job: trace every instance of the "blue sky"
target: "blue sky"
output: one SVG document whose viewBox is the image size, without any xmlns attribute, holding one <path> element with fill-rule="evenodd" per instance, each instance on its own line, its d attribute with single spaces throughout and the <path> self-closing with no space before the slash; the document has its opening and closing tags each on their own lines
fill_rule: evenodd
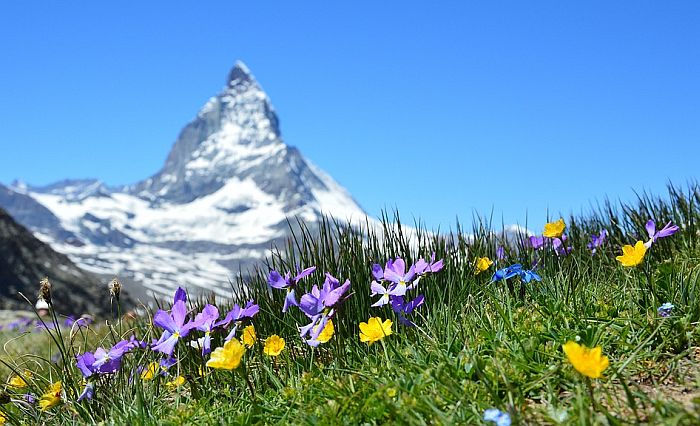
<svg viewBox="0 0 700 426">
<path fill-rule="evenodd" d="M 669 180 L 679 185 L 698 177 L 700 150 L 700 3 L 639 1 L 439 2 L 302 2 L 234 1 L 58 2 L 30 0 L 0 3 L 0 182 L 8 183 L 17 178 L 38 185 L 66 178 L 97 177 L 110 184 L 132 183 L 157 172 L 180 131 L 206 100 L 220 90 L 236 58 L 245 62 L 270 96 L 280 117 L 283 137 L 342 183 L 371 215 L 396 206 L 405 218 L 422 217 L 431 228 L 453 226 L 456 215 L 468 225 L 474 212 L 499 219 L 540 227 L 546 214 L 586 212 L 597 199 L 633 199 L 633 189 L 661 193 Z"/>
</svg>

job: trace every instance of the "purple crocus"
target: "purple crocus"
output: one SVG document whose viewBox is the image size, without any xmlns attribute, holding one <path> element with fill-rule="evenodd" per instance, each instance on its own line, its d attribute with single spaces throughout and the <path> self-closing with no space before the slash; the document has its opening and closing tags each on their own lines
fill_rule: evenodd
<svg viewBox="0 0 700 426">
<path fill-rule="evenodd" d="M 159 365 L 163 374 L 165 374 L 169 368 L 177 364 L 177 358 L 170 356 L 171 357 L 164 358 L 160 360 Z"/>
<path fill-rule="evenodd" d="M 654 220 L 650 219 L 646 224 L 645 227 L 650 238 L 645 244 L 648 250 L 657 239 L 667 237 L 676 233 L 679 229 L 678 225 L 673 225 L 670 220 L 660 231 L 656 231 L 656 225 Z"/>
<path fill-rule="evenodd" d="M 249 300 L 244 308 L 241 308 L 238 304 L 234 304 L 232 311 L 228 312 L 224 319 L 213 324 L 213 327 L 219 327 L 226 328 L 232 323 L 235 325 L 224 341 L 229 341 L 234 337 L 240 322 L 246 319 L 252 319 L 259 311 L 259 305 L 255 304 L 253 300 Z"/>
<path fill-rule="evenodd" d="M 402 287 L 403 289 L 403 294 L 405 294 L 405 290 L 408 289 L 408 285 L 416 274 L 415 269 L 415 265 L 412 265 L 406 272 L 406 265 L 404 259 L 398 258 L 393 261 L 391 259 L 388 261 L 384 271 L 384 279 L 393 283 L 398 287 Z M 399 291 L 402 291 L 400 288 Z"/>
<path fill-rule="evenodd" d="M 214 323 L 219 319 L 219 312 L 217 307 L 210 304 L 206 304 L 201 313 L 197 314 L 195 320 L 198 324 L 197 329 L 204 332 L 204 337 L 201 345 L 202 349 L 202 355 L 205 355 L 211 352 L 211 332 L 214 327 Z"/>
<path fill-rule="evenodd" d="M 283 277 L 280 273 L 275 270 L 271 271 L 268 277 L 268 283 L 272 288 L 283 289 L 287 289 L 287 293 L 282 311 L 285 314 L 290 306 L 298 306 L 298 302 L 296 301 L 295 288 L 298 282 L 315 271 L 316 267 L 312 266 L 297 273 L 295 277 L 291 278 L 291 272 L 287 272 Z"/>
<path fill-rule="evenodd" d="M 174 296 L 173 304 L 177 303 L 179 301 L 187 302 L 187 294 L 186 292 L 183 288 L 179 287 L 178 288 L 175 293 Z"/>
<path fill-rule="evenodd" d="M 499 260 L 503 260 L 505 257 L 505 253 L 504 248 L 503 246 L 499 246 L 496 251 L 496 258 Z"/>
<path fill-rule="evenodd" d="M 440 271 L 444 266 L 444 259 L 442 259 L 435 261 L 436 252 L 433 252 L 430 261 L 428 262 L 421 258 L 415 263 L 414 270 L 417 275 L 421 276 L 427 273 L 435 273 Z"/>
<path fill-rule="evenodd" d="M 130 341 L 123 340 L 116 344 L 108 351 L 100 346 L 93 352 L 86 352 L 76 356 L 76 363 L 77 367 L 86 379 L 96 374 L 108 374 L 117 372 L 121 366 L 121 360 L 124 355 L 134 348 Z"/>
<path fill-rule="evenodd" d="M 310 323 L 305 326 L 299 328 L 301 338 L 306 339 L 306 343 L 313 347 L 319 345 L 318 337 L 325 327 L 327 323 L 337 312 L 336 307 L 348 297 L 343 297 L 349 289 L 351 285 L 350 280 L 347 280 L 341 285 L 339 280 L 326 272 L 326 278 L 321 289 L 315 284 L 310 292 L 302 296 L 299 307 L 310 319 Z"/>
<path fill-rule="evenodd" d="M 78 368 L 86 379 L 96 373 L 96 371 L 93 365 L 95 361 L 95 355 L 91 352 L 86 352 L 76 356 L 76 363 Z"/>
<path fill-rule="evenodd" d="M 158 342 L 151 349 L 161 352 L 171 356 L 175 346 L 180 339 L 188 335 L 191 330 L 200 324 L 194 321 L 185 322 L 187 314 L 187 309 L 183 300 L 178 300 L 173 306 L 170 314 L 163 310 L 158 310 L 154 316 L 153 323 L 165 330 Z"/>
<path fill-rule="evenodd" d="M 559 238 L 554 238 L 552 241 L 552 245 L 555 252 L 558 256 L 563 256 L 567 255 L 571 253 L 574 248 L 570 246 L 566 246 L 567 236 L 563 235 Z"/>
<path fill-rule="evenodd" d="M 311 292 L 303 295 L 300 302 L 299 307 L 309 318 L 322 313 L 325 310 L 333 307 L 340 301 L 342 296 L 349 290 L 351 284 L 349 279 L 341 285 L 338 279 L 326 272 L 326 279 L 323 285 L 320 289 L 317 285 L 313 286 Z"/>
<path fill-rule="evenodd" d="M 70 315 L 66 317 L 63 323 L 64 326 L 66 327 L 70 327 L 75 323 L 76 319 L 74 316 Z"/>
<path fill-rule="evenodd" d="M 406 292 L 406 287 L 402 286 L 401 287 L 394 284 L 387 289 L 376 281 L 372 281 L 370 287 L 372 292 L 370 296 L 374 296 L 380 293 L 381 297 L 378 301 L 371 305 L 373 307 L 377 307 L 385 305 L 390 303 L 390 296 L 395 296 L 399 297 L 403 296 Z"/>
<path fill-rule="evenodd" d="M 411 327 L 415 327 L 415 323 L 414 323 L 407 318 L 415 310 L 419 307 L 424 304 L 424 295 L 420 294 L 414 299 L 408 302 L 404 302 L 404 297 L 401 296 L 393 297 L 391 301 L 391 306 L 393 311 L 397 314 L 399 318 L 399 322 L 403 325 Z"/>
<path fill-rule="evenodd" d="M 77 402 L 79 402 L 85 399 L 89 400 L 93 400 L 95 390 L 94 389 L 94 385 L 90 382 L 88 382 L 80 395 L 79 396 L 77 400 Z"/>
<path fill-rule="evenodd" d="M 537 250 L 542 248 L 544 244 L 545 238 L 542 236 L 530 236 L 529 239 L 530 246 L 534 249 Z"/>
<path fill-rule="evenodd" d="M 95 372 L 100 373 L 115 373 L 121 368 L 121 357 L 132 349 L 131 343 L 125 339 L 116 344 L 108 351 L 100 347 L 95 350 L 94 359 L 92 366 Z"/>
<path fill-rule="evenodd" d="M 604 242 L 607 236 L 607 232 L 604 228 L 600 233 L 599 235 L 594 235 L 596 234 L 591 235 L 591 241 L 587 246 L 591 251 L 592 255 L 596 253 L 598 247 L 600 247 Z"/>
</svg>

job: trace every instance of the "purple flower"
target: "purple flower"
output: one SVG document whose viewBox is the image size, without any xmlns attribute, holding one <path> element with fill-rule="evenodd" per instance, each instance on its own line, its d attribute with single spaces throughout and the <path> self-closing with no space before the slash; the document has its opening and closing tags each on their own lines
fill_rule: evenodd
<svg viewBox="0 0 700 426">
<path fill-rule="evenodd" d="M 672 310 L 675 306 L 669 302 L 667 302 L 663 304 L 657 309 L 658 315 L 665 318 L 670 316 Z"/>
<path fill-rule="evenodd" d="M 84 399 L 92 400 L 94 396 L 94 386 L 92 383 L 88 382 L 85 386 L 84 390 L 82 392 L 78 398 L 77 401 L 78 402 L 82 401 Z"/>
<path fill-rule="evenodd" d="M 406 272 L 406 266 L 404 260 L 398 257 L 395 261 L 390 260 L 388 261 L 384 271 L 384 279 L 392 282 L 398 286 L 406 288 L 416 274 L 415 271 L 415 267 L 413 264 Z"/>
<path fill-rule="evenodd" d="M 26 402 L 30 404 L 34 404 L 36 402 L 36 398 L 33 394 L 29 393 L 25 393 L 27 394 L 23 394 L 23 398 Z"/>
<path fill-rule="evenodd" d="M 303 295 L 300 301 L 299 308 L 310 318 L 320 314 L 325 310 L 333 307 L 340 301 L 342 296 L 348 291 L 351 285 L 350 280 L 346 280 L 341 286 L 338 279 L 326 272 L 326 279 L 321 289 L 316 285 L 313 286 L 311 292 Z"/>
<path fill-rule="evenodd" d="M 542 248 L 544 244 L 544 240 L 545 240 L 543 236 L 530 236 L 529 239 L 530 246 L 534 249 L 537 250 Z"/>
<path fill-rule="evenodd" d="M 336 310 L 332 309 L 328 313 L 324 313 L 311 317 L 311 322 L 305 326 L 299 328 L 301 338 L 306 340 L 305 341 L 309 346 L 315 347 L 319 345 L 318 337 L 325 327 L 327 323 L 335 314 Z M 308 336 L 308 339 L 305 338 Z"/>
<path fill-rule="evenodd" d="M 90 352 L 86 352 L 76 356 L 76 363 L 77 367 L 86 379 L 96 374 L 105 374 L 117 372 L 121 366 L 121 359 L 123 355 L 133 349 L 134 347 L 131 341 L 123 340 L 116 344 L 108 351 L 101 347 L 97 348 L 94 353 Z"/>
<path fill-rule="evenodd" d="M 177 303 L 179 301 L 187 302 L 187 294 L 186 292 L 183 288 L 179 287 L 178 288 L 175 293 L 174 296 L 173 304 Z"/>
<path fill-rule="evenodd" d="M 137 339 L 135 335 L 132 335 L 128 341 L 129 345 L 129 350 L 138 348 L 143 349 L 147 348 L 149 344 L 145 341 Z"/>
<path fill-rule="evenodd" d="M 298 306 L 295 295 L 295 288 L 298 282 L 315 271 L 316 267 L 312 266 L 297 273 L 295 277 L 291 278 L 291 272 L 287 272 L 284 277 L 278 272 L 274 270 L 269 273 L 268 280 L 269 287 L 280 289 L 287 289 L 287 293 L 282 311 L 285 314 L 290 306 Z"/>
<path fill-rule="evenodd" d="M 416 298 L 409 302 L 404 303 L 404 299 L 402 296 L 392 297 L 391 304 L 392 310 L 398 315 L 400 323 L 405 326 L 414 327 L 415 323 L 407 319 L 407 316 L 411 315 L 414 310 L 423 305 L 424 301 L 424 295 L 420 293 Z"/>
<path fill-rule="evenodd" d="M 607 231 L 603 229 L 597 237 L 595 234 L 591 235 L 591 242 L 586 246 L 591 250 L 591 254 L 595 254 L 597 250 L 597 248 L 601 246 L 604 242 L 607 236 Z"/>
<path fill-rule="evenodd" d="M 555 251 L 558 256 L 563 256 L 567 255 L 571 253 L 574 247 L 568 246 L 567 248 L 566 243 L 567 239 L 566 235 L 562 235 L 561 238 L 554 238 L 552 241 L 552 245 Z"/>
<path fill-rule="evenodd" d="M 166 354 L 170 356 L 173 352 L 175 346 L 180 339 L 188 335 L 191 330 L 200 324 L 194 321 L 185 322 L 187 314 L 187 309 L 183 300 L 178 300 L 173 306 L 170 314 L 163 310 L 158 310 L 154 316 L 153 323 L 165 330 L 163 334 L 157 343 L 152 349 Z"/>
<path fill-rule="evenodd" d="M 108 351 L 100 347 L 95 350 L 94 359 L 92 366 L 93 371 L 99 373 L 114 373 L 118 371 L 121 366 L 121 357 L 132 349 L 130 342 L 126 340 L 122 340 L 116 344 Z"/>
<path fill-rule="evenodd" d="M 373 264 L 372 269 L 372 273 L 373 277 L 377 280 L 383 280 L 383 269 L 381 265 L 377 264 Z"/>
<path fill-rule="evenodd" d="M 207 303 L 203 309 L 204 310 L 195 317 L 195 322 L 199 323 L 197 329 L 204 332 L 204 339 L 202 345 L 202 355 L 205 355 L 211 352 L 211 332 L 214 327 L 214 323 L 219 319 L 219 312 L 217 307 Z"/>
<path fill-rule="evenodd" d="M 95 361 L 95 355 L 91 352 L 86 352 L 76 356 L 76 360 L 77 366 L 85 378 L 89 377 L 96 373 L 96 371 L 93 365 Z"/>
<path fill-rule="evenodd" d="M 503 412 L 494 408 L 490 408 L 492 409 L 487 409 L 484 413 L 483 420 L 489 422 L 487 421 L 495 422 L 497 426 L 511 426 L 511 420 L 510 416 L 507 412 Z"/>
<path fill-rule="evenodd" d="M 302 296 L 299 307 L 312 321 L 308 324 L 299 328 L 301 338 L 306 339 L 306 343 L 313 347 L 319 345 L 318 337 L 325 327 L 327 323 L 336 313 L 336 306 L 348 297 L 342 298 L 352 285 L 348 279 L 341 285 L 339 280 L 326 272 L 326 279 L 321 289 L 315 284 L 310 292 Z"/>
<path fill-rule="evenodd" d="M 441 270 L 444 266 L 444 260 L 442 259 L 435 261 L 436 252 L 433 252 L 431 256 L 430 262 L 426 262 L 422 257 L 416 263 L 414 268 L 416 275 L 423 275 L 427 273 L 435 273 Z"/>
<path fill-rule="evenodd" d="M 648 250 L 655 241 L 660 238 L 664 238 L 672 235 L 676 233 L 679 229 L 679 227 L 675 225 L 674 226 L 670 220 L 660 231 L 656 231 L 656 226 L 655 221 L 651 219 L 646 223 L 645 227 L 650 238 L 645 244 Z"/>
<path fill-rule="evenodd" d="M 503 246 L 499 246 L 496 251 L 496 256 L 498 260 L 503 260 L 505 257 L 504 247 Z"/>
<path fill-rule="evenodd" d="M 406 292 L 406 287 L 400 286 L 393 284 L 387 289 L 379 283 L 373 280 L 370 287 L 372 292 L 370 296 L 374 296 L 378 294 L 382 295 L 378 301 L 371 305 L 373 307 L 377 307 L 385 305 L 390 302 L 390 296 L 403 296 Z"/>
<path fill-rule="evenodd" d="M 162 374 L 165 374 L 169 368 L 177 364 L 177 360 L 175 357 L 169 356 L 171 357 L 163 358 L 159 363 L 159 365 L 162 371 Z"/>
<path fill-rule="evenodd" d="M 64 321 L 63 324 L 65 327 L 70 327 L 74 324 L 76 320 L 74 316 L 67 316 Z"/>
<path fill-rule="evenodd" d="M 234 337 L 238 326 L 244 319 L 252 319 L 259 311 L 259 305 L 255 304 L 253 300 L 247 301 L 246 308 L 241 308 L 238 304 L 234 304 L 232 309 L 225 317 L 222 321 L 215 322 L 213 326 L 226 328 L 232 323 L 235 325 L 225 340 L 228 341 Z"/>
<path fill-rule="evenodd" d="M 78 318 L 74 323 L 80 327 L 84 327 L 87 328 L 89 325 L 93 323 L 93 318 L 89 316 L 84 316 L 80 318 Z"/>
</svg>

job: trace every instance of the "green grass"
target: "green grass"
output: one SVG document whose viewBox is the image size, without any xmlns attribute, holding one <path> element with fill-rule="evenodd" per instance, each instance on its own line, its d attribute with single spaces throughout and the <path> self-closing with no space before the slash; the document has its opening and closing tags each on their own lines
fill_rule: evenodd
<svg viewBox="0 0 700 426">
<path fill-rule="evenodd" d="M 275 333 L 287 340 L 287 346 L 277 360 L 263 355 L 261 343 L 246 352 L 243 366 L 233 371 L 211 371 L 201 377 L 198 372 L 208 359 L 181 342 L 176 349 L 179 363 L 169 371 L 188 380 L 176 391 L 163 386 L 172 376 L 142 382 L 134 369 L 159 357 L 147 349 L 126 354 L 120 373 L 95 380 L 96 393 L 94 401 L 74 402 L 83 385 L 72 356 L 135 334 L 146 341 L 160 336 L 147 315 L 133 320 L 97 325 L 72 335 L 64 328 L 58 341 L 64 346 L 65 358 L 56 365 L 47 360 L 59 349 L 47 333 L 20 335 L 5 332 L 0 341 L 8 341 L 1 359 L 5 376 L 28 369 L 34 372 L 27 390 L 5 389 L 14 400 L 27 391 L 39 395 L 56 379 L 65 382 L 64 403 L 44 412 L 14 401 L 1 407 L 15 423 L 192 424 L 480 424 L 485 409 L 495 407 L 510 413 L 514 424 L 698 424 L 700 417 L 700 307 L 696 295 L 700 288 L 700 188 L 693 184 L 682 190 L 672 187 L 664 199 L 641 194 L 637 204 L 615 206 L 608 202 L 586 217 L 567 217 L 567 234 L 574 250 L 570 256 L 558 257 L 550 250 L 536 253 L 531 249 L 521 249 L 523 235 L 506 242 L 487 220 L 478 220 L 472 230 L 443 234 L 401 229 L 399 216 L 384 217 L 382 230 L 369 225 L 355 229 L 330 220 L 313 230 L 294 222 L 295 236 L 248 280 L 232 283 L 232 298 L 239 303 L 253 297 L 262 309 L 253 321 L 260 341 Z M 297 266 L 317 265 L 318 271 L 301 283 L 304 290 L 321 281 L 326 270 L 342 280 L 350 279 L 352 294 L 334 319 L 336 334 L 329 342 L 312 351 L 298 336 L 297 327 L 307 320 L 296 308 L 282 316 L 283 291 L 269 290 L 265 280 L 270 269 L 293 270 Z M 400 326 L 390 307 L 370 308 L 376 298 L 370 298 L 371 266 L 399 256 L 411 263 L 434 252 L 446 261 L 444 270 L 421 280 L 420 289 L 426 296 L 413 329 Z M 525 284 L 522 298 L 517 279 L 512 294 L 506 284 L 489 281 L 494 268 L 475 276 L 472 262 L 479 256 L 494 258 L 497 246 L 507 246 L 507 260 L 498 267 L 518 262 L 530 266 L 537 257 L 542 281 Z M 640 267 L 624 269 L 615 259 L 622 245 L 647 239 L 643 224 L 651 217 L 661 226 L 670 219 L 683 227 L 677 234 L 656 242 Z M 600 345 L 611 362 L 602 379 L 589 380 L 575 371 L 562 352 L 562 343 L 576 339 L 589 347 Z M 373 316 L 394 319 L 393 334 L 372 346 L 358 341 L 358 324 Z M 592 257 L 586 247 L 590 234 L 604 228 L 611 234 L 606 246 Z M 660 318 L 655 309 L 666 301 L 676 305 L 670 318 Z M 199 311 L 207 300 L 189 301 L 193 310 Z M 216 303 L 226 313 L 232 302 Z M 222 336 L 216 336 L 213 347 L 222 345 Z"/>
</svg>

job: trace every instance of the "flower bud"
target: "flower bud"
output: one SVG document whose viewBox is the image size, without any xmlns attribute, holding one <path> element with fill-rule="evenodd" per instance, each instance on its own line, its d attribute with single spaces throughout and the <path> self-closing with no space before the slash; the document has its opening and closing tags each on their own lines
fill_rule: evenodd
<svg viewBox="0 0 700 426">
<path fill-rule="evenodd" d="M 39 298 L 43 300 L 48 304 L 50 305 L 52 304 L 51 295 L 51 284 L 47 276 L 40 281 L 40 283 Z"/>
<path fill-rule="evenodd" d="M 110 293 L 112 297 L 118 300 L 120 295 L 122 285 L 120 281 L 116 277 L 112 279 L 112 280 L 108 285 Z"/>
</svg>

